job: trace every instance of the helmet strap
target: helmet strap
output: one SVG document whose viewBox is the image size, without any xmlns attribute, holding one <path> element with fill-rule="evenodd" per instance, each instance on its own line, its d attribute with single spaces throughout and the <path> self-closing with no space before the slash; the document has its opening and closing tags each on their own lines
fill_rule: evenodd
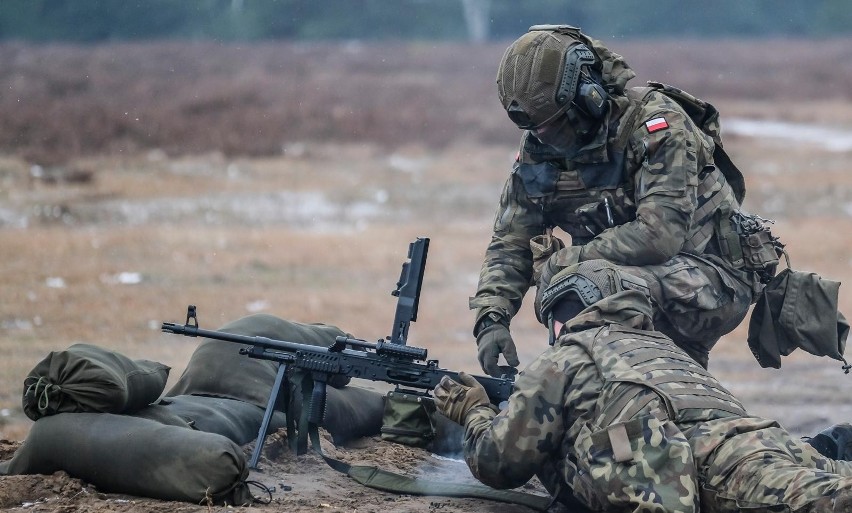
<svg viewBox="0 0 852 513">
<path fill-rule="evenodd" d="M 549 337 L 548 342 L 549 346 L 553 346 L 555 344 L 556 338 L 554 317 L 552 312 L 548 312 L 547 322 L 549 333 Z"/>
</svg>

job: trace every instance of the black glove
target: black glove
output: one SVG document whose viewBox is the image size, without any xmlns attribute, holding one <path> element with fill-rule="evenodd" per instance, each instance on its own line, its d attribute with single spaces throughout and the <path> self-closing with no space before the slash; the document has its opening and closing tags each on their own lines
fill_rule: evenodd
<svg viewBox="0 0 852 513">
<path fill-rule="evenodd" d="M 505 375 L 515 376 L 519 363 L 516 348 L 507 325 L 502 322 L 495 321 L 487 317 L 479 324 L 476 338 L 478 349 L 478 359 L 483 370 L 487 374 L 494 377 L 501 377 Z M 503 354 L 508 366 L 503 366 L 498 365 L 499 354 Z"/>
</svg>

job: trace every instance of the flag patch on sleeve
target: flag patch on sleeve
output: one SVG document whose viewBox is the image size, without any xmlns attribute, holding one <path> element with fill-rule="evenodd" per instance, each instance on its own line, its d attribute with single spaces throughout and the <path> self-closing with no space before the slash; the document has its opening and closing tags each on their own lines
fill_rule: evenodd
<svg viewBox="0 0 852 513">
<path fill-rule="evenodd" d="M 647 129 L 649 133 L 653 133 L 660 130 L 670 127 L 664 117 L 658 117 L 645 122 L 645 124 Z"/>
</svg>

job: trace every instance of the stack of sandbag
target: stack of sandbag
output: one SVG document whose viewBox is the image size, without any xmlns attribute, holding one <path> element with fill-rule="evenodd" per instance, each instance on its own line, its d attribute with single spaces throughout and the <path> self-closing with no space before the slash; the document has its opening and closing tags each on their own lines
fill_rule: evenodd
<svg viewBox="0 0 852 513">
<path fill-rule="evenodd" d="M 128 494 L 167 500 L 221 504 L 244 505 L 253 502 L 246 479 L 249 473 L 245 456 L 240 446 L 222 435 L 197 431 L 184 426 L 166 425 L 149 419 L 106 413 L 62 413 L 42 418 L 35 423 L 24 443 L 9 461 L 0 463 L 0 474 L 51 474 L 60 470 L 94 485 L 104 492 Z"/>
<path fill-rule="evenodd" d="M 163 392 L 170 368 L 160 363 L 146 360 L 132 360 L 121 354 L 89 344 L 76 344 L 63 351 L 52 352 L 34 367 L 25 380 L 22 400 L 24 411 L 35 423 L 24 443 L 9 461 L 0 462 L 0 474 L 48 474 L 62 470 L 107 492 L 123 493 L 163 499 L 197 502 L 208 500 L 215 503 L 246 504 L 252 500 L 246 481 L 248 474 L 245 455 L 236 443 L 223 434 L 194 430 L 195 418 L 207 418 L 209 411 L 199 415 L 199 406 L 191 401 L 178 401 L 181 408 L 166 411 L 152 405 Z M 241 416 L 235 405 L 228 405 L 231 415 L 222 412 L 204 425 L 218 431 L 243 432 L 246 428 L 236 419 Z"/>
<path fill-rule="evenodd" d="M 0 474 L 47 474 L 62 470 L 107 492 L 123 493 L 169 500 L 239 505 L 253 501 L 247 482 L 248 470 L 245 455 L 240 446 L 256 439 L 278 369 L 278 363 L 240 355 L 241 344 L 205 339 L 197 348 L 176 384 L 161 398 L 170 368 L 158 362 L 130 359 L 115 352 L 89 344 L 76 344 L 64 351 L 51 352 L 24 380 L 23 409 L 35 423 L 26 441 L 9 462 L 0 462 Z M 380 393 L 365 387 L 349 385 L 349 377 L 333 375 L 328 381 L 325 417 L 321 426 L 327 430 L 336 444 L 381 433 L 386 440 L 431 448 L 434 452 L 455 454 L 461 450 L 461 429 L 430 408 L 423 410 L 406 395 Z M 222 327 L 221 331 L 248 336 L 258 336 L 326 347 L 345 332 L 331 325 L 298 323 L 262 313 L 241 318 Z M 288 426 L 288 436 L 297 433 L 300 441 L 306 437 L 304 397 L 310 397 L 311 376 L 288 368 L 288 388 L 271 419 L 270 430 Z"/>
</svg>

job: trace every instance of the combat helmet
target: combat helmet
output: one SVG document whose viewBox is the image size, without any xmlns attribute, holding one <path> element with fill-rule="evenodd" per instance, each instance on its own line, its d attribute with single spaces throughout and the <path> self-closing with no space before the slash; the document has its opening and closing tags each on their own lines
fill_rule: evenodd
<svg viewBox="0 0 852 513">
<path fill-rule="evenodd" d="M 554 325 L 555 321 L 566 322 L 588 307 L 609 296 L 627 290 L 636 290 L 642 292 L 646 297 L 650 297 L 650 290 L 646 281 L 641 277 L 628 273 L 616 265 L 601 259 L 595 259 L 572 265 L 555 274 L 548 284 L 541 284 L 542 290 L 536 302 L 537 317 L 550 331 L 550 344 L 554 344 L 555 338 Z"/>
<path fill-rule="evenodd" d="M 610 51 L 598 41 L 590 39 L 577 28 L 569 25 L 535 25 L 508 47 L 501 60 L 497 75 L 498 95 L 510 118 L 519 128 L 533 130 L 554 121 L 563 114 L 567 114 L 574 121 L 581 117 L 594 120 L 603 117 L 606 112 L 608 94 L 623 94 L 625 83 L 636 75 L 620 56 Z"/>
</svg>

